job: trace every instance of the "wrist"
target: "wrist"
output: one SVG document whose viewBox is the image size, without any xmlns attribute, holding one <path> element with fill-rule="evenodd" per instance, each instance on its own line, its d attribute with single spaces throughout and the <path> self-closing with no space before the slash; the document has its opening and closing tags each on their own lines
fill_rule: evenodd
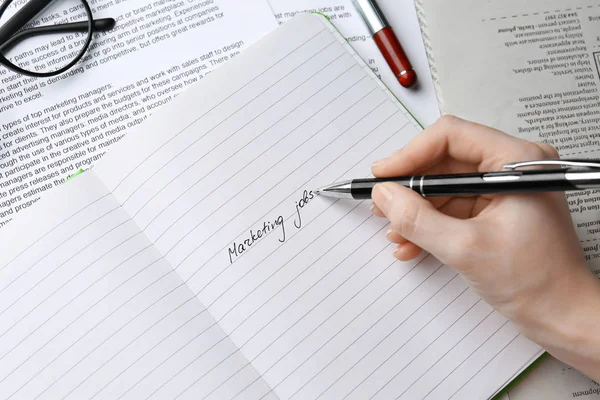
<svg viewBox="0 0 600 400">
<path fill-rule="evenodd" d="M 581 273 L 573 274 L 567 279 L 562 279 L 556 283 L 552 291 L 517 316 L 514 320 L 521 332 L 540 345 L 555 357 L 594 379 L 600 379 L 600 337 L 597 333 L 600 329 L 600 282 L 586 269 L 580 269 Z"/>
</svg>

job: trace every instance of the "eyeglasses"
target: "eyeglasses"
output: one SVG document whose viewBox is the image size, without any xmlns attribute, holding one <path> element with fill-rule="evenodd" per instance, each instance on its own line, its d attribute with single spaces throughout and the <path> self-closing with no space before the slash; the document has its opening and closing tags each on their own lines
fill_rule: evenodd
<svg viewBox="0 0 600 400">
<path fill-rule="evenodd" d="M 7 0 L 0 7 L 0 64 L 13 71 L 27 76 L 38 77 L 47 77 L 54 76 L 64 73 L 80 61 L 88 49 L 94 32 L 108 31 L 114 27 L 116 21 L 112 18 L 93 19 L 90 7 L 86 0 Z"/>
</svg>

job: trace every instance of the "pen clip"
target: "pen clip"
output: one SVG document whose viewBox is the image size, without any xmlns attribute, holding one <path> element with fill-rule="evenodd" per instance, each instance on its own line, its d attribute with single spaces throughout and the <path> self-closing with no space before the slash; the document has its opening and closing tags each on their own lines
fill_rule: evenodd
<svg viewBox="0 0 600 400">
<path fill-rule="evenodd" d="M 546 160 L 526 161 L 510 163 L 504 165 L 504 169 L 509 170 L 516 170 L 522 168 L 528 167 L 543 166 L 554 166 L 576 168 L 585 168 L 600 169 L 600 160 L 582 160 L 572 159 L 568 160 L 562 159 L 550 159 Z"/>
</svg>

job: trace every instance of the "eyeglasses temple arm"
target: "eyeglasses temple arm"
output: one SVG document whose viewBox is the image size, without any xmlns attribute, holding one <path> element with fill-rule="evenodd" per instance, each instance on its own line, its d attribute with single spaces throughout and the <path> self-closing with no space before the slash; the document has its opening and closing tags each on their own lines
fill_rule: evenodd
<svg viewBox="0 0 600 400">
<path fill-rule="evenodd" d="M 88 20 L 80 22 L 43 26 L 27 29 L 17 33 L 4 42 L 0 47 L 0 52 L 6 52 L 19 42 L 30 37 L 45 34 L 52 34 L 72 32 L 87 32 L 88 28 Z M 92 31 L 106 31 L 112 29 L 116 23 L 113 18 L 104 18 L 93 20 L 92 25 Z"/>
<path fill-rule="evenodd" d="M 31 0 L 26 2 L 21 9 L 5 22 L 4 22 L 0 28 L 0 43 L 3 43 L 21 29 L 32 19 L 51 3 L 53 0 Z"/>
</svg>

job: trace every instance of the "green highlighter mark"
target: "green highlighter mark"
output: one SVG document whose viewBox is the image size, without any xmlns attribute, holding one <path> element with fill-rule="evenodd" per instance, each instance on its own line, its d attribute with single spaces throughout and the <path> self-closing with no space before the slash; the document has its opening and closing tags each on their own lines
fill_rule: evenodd
<svg viewBox="0 0 600 400">
<path fill-rule="evenodd" d="M 330 17 L 325 14 L 321 12 L 313 11 L 315 12 L 311 12 L 311 14 L 315 14 L 320 15 L 324 17 L 329 21 L 330 21 Z"/>
<path fill-rule="evenodd" d="M 77 176 L 83 173 L 84 171 L 84 170 L 80 168 L 79 170 L 67 178 L 66 182 L 67 182 Z"/>
</svg>

